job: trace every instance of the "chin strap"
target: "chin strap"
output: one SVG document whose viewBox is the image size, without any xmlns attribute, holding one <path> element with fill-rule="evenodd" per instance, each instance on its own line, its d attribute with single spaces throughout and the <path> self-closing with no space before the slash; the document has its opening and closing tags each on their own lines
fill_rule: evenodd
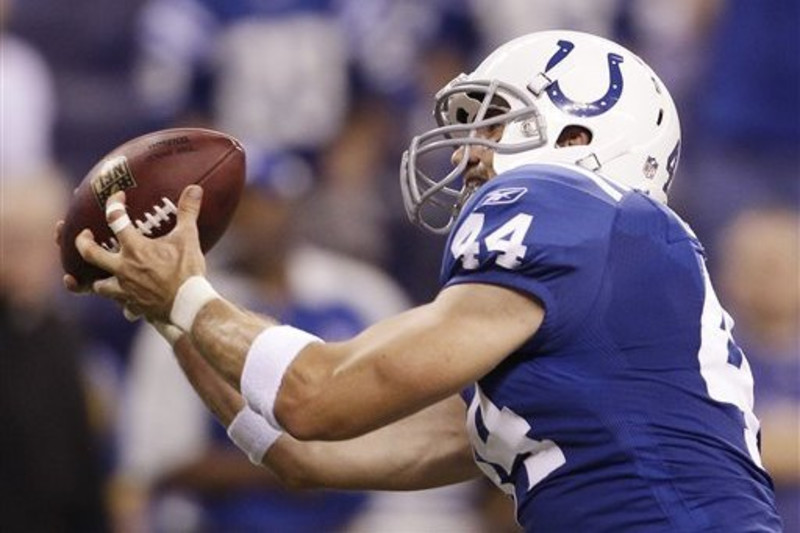
<svg viewBox="0 0 800 533">
<path fill-rule="evenodd" d="M 591 153 L 575 161 L 575 164 L 593 172 L 600 170 L 605 164 L 625 154 L 628 150 L 621 147 L 620 138 L 618 137 L 611 142 L 597 148 Z"/>
<path fill-rule="evenodd" d="M 581 167 L 594 172 L 595 171 L 599 170 L 602 166 L 596 154 L 592 153 L 576 161 L 576 164 Z"/>
</svg>

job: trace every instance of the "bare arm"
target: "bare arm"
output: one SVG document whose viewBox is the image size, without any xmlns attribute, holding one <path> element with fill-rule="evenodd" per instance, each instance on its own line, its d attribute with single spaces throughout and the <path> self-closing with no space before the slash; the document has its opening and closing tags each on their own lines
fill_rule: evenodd
<svg viewBox="0 0 800 533">
<path fill-rule="evenodd" d="M 281 479 L 296 487 L 322 487 L 346 489 L 396 490 L 417 490 L 447 485 L 478 477 L 481 473 L 474 461 L 465 428 L 465 406 L 460 398 L 452 396 L 411 416 L 356 438 L 344 441 L 299 441 L 288 435 L 281 437 L 265 456 L 265 462 Z"/>
<path fill-rule="evenodd" d="M 318 487 L 356 489 L 411 490 L 427 488 L 459 482 L 477 476 L 479 472 L 473 461 L 466 435 L 464 421 L 465 407 L 460 398 L 454 396 L 399 422 L 352 440 L 336 442 L 299 441 L 284 433 L 264 457 L 263 464 L 285 483 L 291 486 L 305 488 Z M 223 380 L 196 350 L 188 336 L 183 336 L 175 345 L 176 356 L 187 378 L 209 408 L 224 426 L 228 426 L 245 403 L 236 390 Z"/>
<path fill-rule="evenodd" d="M 295 437 L 304 440 L 334 440 L 351 438 L 376 429 L 449 397 L 484 375 L 533 335 L 543 319 L 543 310 L 537 302 L 512 290 L 492 285 L 464 284 L 445 289 L 434 302 L 411 310 L 376 324 L 358 336 L 346 342 L 308 345 L 284 374 L 275 409 L 278 420 Z M 208 304 L 199 314 L 192 329 L 195 344 L 209 362 L 234 386 L 238 385 L 249 346 L 258 333 L 271 324 L 221 299 Z"/>
<path fill-rule="evenodd" d="M 433 302 L 378 323 L 350 341 L 329 344 L 313 343 L 301 351 L 282 376 L 273 412 L 280 423 L 291 435 L 302 440 L 344 440 L 375 430 L 447 398 L 487 373 L 537 332 L 545 313 L 540 303 L 511 289 L 493 285 L 465 284 L 446 288 Z M 205 262 L 199 246 L 196 223 L 202 195 L 199 187 L 189 186 L 179 200 L 177 228 L 161 239 L 146 239 L 130 225 L 116 233 L 122 249 L 116 255 L 99 247 L 85 231 L 76 238 L 76 245 L 85 259 L 115 275 L 93 285 L 98 293 L 129 304 L 152 319 L 168 322 L 178 290 L 188 278 L 205 275 Z M 240 309 L 221 298 L 208 300 L 191 321 L 192 342 L 206 360 L 235 389 L 239 387 L 244 363 L 254 339 L 275 322 Z M 108 201 L 124 201 L 124 194 L 116 193 Z M 121 211 L 110 212 L 109 223 L 114 223 Z"/>
</svg>

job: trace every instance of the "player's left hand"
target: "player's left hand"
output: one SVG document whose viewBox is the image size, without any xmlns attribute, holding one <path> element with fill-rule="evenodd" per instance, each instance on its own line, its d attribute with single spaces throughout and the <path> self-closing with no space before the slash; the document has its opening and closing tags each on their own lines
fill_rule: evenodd
<svg viewBox="0 0 800 533">
<path fill-rule="evenodd" d="M 166 236 L 156 239 L 151 239 L 141 235 L 131 223 L 126 210 L 124 192 L 117 192 L 109 198 L 106 205 L 107 222 L 114 232 L 120 245 L 119 252 L 111 252 L 98 245 L 88 229 L 81 232 L 76 238 L 76 248 L 86 261 L 112 274 L 112 277 L 94 282 L 91 288 L 94 292 L 119 302 L 124 302 L 125 307 L 143 315 L 150 320 L 169 322 L 169 314 L 178 289 L 186 279 L 192 276 L 204 276 L 206 271 L 205 260 L 201 251 L 196 223 L 202 200 L 202 190 L 199 186 L 193 185 L 186 188 L 179 199 L 176 227 Z"/>
<path fill-rule="evenodd" d="M 71 292 L 77 294 L 83 294 L 91 292 L 91 287 L 83 287 L 79 285 L 75 277 L 69 274 L 65 274 L 62 279 L 64 287 Z M 55 226 L 54 239 L 55 245 L 61 247 L 61 236 L 63 232 L 65 224 L 65 221 L 62 219 L 57 221 Z"/>
</svg>

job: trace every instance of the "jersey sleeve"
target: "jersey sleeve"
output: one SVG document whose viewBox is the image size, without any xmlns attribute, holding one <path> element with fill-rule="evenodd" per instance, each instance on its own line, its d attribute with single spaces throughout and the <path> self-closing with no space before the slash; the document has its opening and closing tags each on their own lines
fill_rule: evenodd
<svg viewBox="0 0 800 533">
<path fill-rule="evenodd" d="M 554 178 L 521 172 L 498 177 L 482 187 L 466 205 L 448 240 L 440 278 L 444 287 L 463 283 L 480 283 L 504 286 L 535 297 L 545 306 L 545 320 L 534 338 L 537 345 L 555 345 L 580 323 L 597 297 L 604 270 L 615 209 L 613 202 Z"/>
</svg>

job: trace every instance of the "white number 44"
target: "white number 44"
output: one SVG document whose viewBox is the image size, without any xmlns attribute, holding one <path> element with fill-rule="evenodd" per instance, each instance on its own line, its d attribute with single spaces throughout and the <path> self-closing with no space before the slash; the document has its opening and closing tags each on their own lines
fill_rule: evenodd
<svg viewBox="0 0 800 533">
<path fill-rule="evenodd" d="M 483 239 L 485 248 L 490 252 L 495 251 L 500 253 L 496 256 L 495 262 L 504 268 L 513 269 L 517 268 L 524 257 L 527 249 L 523 242 L 533 218 L 530 214 L 519 213 Z M 479 265 L 479 255 L 481 251 L 481 244 L 479 237 L 484 224 L 484 213 L 471 213 L 461 225 L 454 236 L 450 249 L 455 259 L 461 258 L 464 269 L 476 269 Z"/>
</svg>

